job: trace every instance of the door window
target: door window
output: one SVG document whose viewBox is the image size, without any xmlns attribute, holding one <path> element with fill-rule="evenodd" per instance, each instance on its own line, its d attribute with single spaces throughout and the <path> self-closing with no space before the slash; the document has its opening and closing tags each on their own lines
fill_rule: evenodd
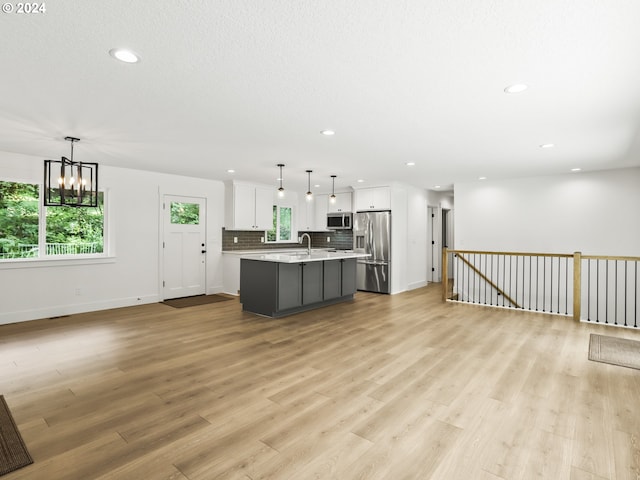
<svg viewBox="0 0 640 480">
<path fill-rule="evenodd" d="M 185 225 L 199 225 L 200 221 L 199 216 L 200 211 L 199 208 L 199 204 L 195 203 L 171 202 L 170 209 L 171 215 L 170 220 L 172 224 Z"/>
</svg>

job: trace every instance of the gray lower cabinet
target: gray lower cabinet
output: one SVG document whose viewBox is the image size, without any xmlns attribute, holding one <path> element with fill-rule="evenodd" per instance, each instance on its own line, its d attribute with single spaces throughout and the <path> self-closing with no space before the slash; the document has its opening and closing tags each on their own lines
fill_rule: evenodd
<svg viewBox="0 0 640 480">
<path fill-rule="evenodd" d="M 323 301 L 323 262 L 309 262 L 300 264 L 302 271 L 302 280 L 301 284 L 302 296 L 302 304 L 307 305 L 317 303 Z"/>
<path fill-rule="evenodd" d="M 355 293 L 357 289 L 356 278 L 356 266 L 357 262 L 355 258 L 349 258 L 340 260 L 341 264 L 341 295 L 344 296 L 356 294 Z"/>
<path fill-rule="evenodd" d="M 309 262 L 307 263 L 293 263 L 295 264 L 282 263 L 278 264 L 278 310 L 285 310 L 323 301 L 323 273 L 322 264 L 325 262 Z"/>
<path fill-rule="evenodd" d="M 283 263 L 246 259 L 241 259 L 240 286 L 240 300 L 244 310 L 273 317 L 281 316 L 335 303 L 353 298 L 355 292 L 356 258 L 300 263 Z"/>
<path fill-rule="evenodd" d="M 324 299 L 331 299 L 349 295 L 353 295 L 356 291 L 356 258 L 342 259 L 338 260 L 324 261 Z"/>
<path fill-rule="evenodd" d="M 302 284 L 302 271 L 301 264 L 297 263 L 289 264 L 282 263 L 277 264 L 278 276 L 277 274 L 278 295 L 277 310 L 284 310 L 302 306 L 302 289 L 300 288 Z"/>
<path fill-rule="evenodd" d="M 341 281 L 342 273 L 342 266 L 340 260 L 335 260 L 331 261 L 323 261 L 324 273 L 324 277 L 323 281 L 324 287 L 324 299 L 330 299 L 342 296 L 341 294 L 342 290 L 342 279 Z"/>
</svg>

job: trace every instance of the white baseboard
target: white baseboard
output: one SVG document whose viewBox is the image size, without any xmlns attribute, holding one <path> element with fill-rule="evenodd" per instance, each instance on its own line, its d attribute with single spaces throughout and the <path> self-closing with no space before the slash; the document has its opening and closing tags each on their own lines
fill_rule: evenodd
<svg viewBox="0 0 640 480">
<path fill-rule="evenodd" d="M 407 290 L 411 290 L 424 287 L 428 285 L 429 282 L 426 280 L 421 281 L 411 283 L 407 286 Z"/>
<path fill-rule="evenodd" d="M 10 312 L 4 312 L 0 313 L 0 325 L 43 319 L 67 315 L 132 306 L 160 302 L 161 300 L 158 295 L 148 295 L 144 296 L 119 298 L 89 303 L 52 306 L 34 309 Z"/>
<path fill-rule="evenodd" d="M 207 293 L 205 294 L 210 295 L 221 293 L 227 293 L 224 291 L 224 287 L 222 285 L 218 285 L 216 286 L 208 287 L 206 290 Z"/>
</svg>

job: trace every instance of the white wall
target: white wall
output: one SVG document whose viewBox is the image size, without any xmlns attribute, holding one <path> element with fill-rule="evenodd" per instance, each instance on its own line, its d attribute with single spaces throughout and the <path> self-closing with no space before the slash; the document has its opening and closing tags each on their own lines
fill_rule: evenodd
<svg viewBox="0 0 640 480">
<path fill-rule="evenodd" d="M 392 232 L 391 293 L 398 293 L 426 285 L 428 281 L 427 274 L 427 191 L 404 184 L 394 183 L 391 188 L 392 199 Z"/>
<path fill-rule="evenodd" d="M 443 192 L 432 190 L 427 190 L 428 200 L 428 206 L 439 207 L 450 210 L 454 208 L 454 192 L 450 191 L 443 191 Z"/>
<path fill-rule="evenodd" d="M 171 194 L 206 197 L 207 204 L 207 294 L 222 291 L 221 237 L 224 211 L 224 187 L 223 182 L 112 167 L 100 165 L 100 187 L 107 190 L 109 258 L 96 263 L 88 263 L 81 261 L 48 261 L 12 263 L 0 263 L 0 324 L 16 322 L 60 315 L 162 301 L 160 270 L 159 212 L 161 194 Z M 42 179 L 43 159 L 0 151 L 0 179 L 40 183 Z M 76 296 L 78 287 L 82 293 Z"/>
<path fill-rule="evenodd" d="M 407 249 L 408 253 L 407 274 L 407 289 L 409 290 L 425 286 L 428 282 L 429 265 L 428 264 L 428 255 L 430 248 L 428 236 L 428 227 L 429 223 L 427 205 L 427 193 L 425 190 L 407 186 L 408 225 L 407 232 Z"/>
<path fill-rule="evenodd" d="M 583 254 L 640 256 L 640 168 L 633 168 L 596 172 L 585 172 L 556 176 L 494 181 L 487 180 L 455 185 L 455 248 L 460 249 L 554 253 L 572 253 L 580 250 Z"/>
</svg>

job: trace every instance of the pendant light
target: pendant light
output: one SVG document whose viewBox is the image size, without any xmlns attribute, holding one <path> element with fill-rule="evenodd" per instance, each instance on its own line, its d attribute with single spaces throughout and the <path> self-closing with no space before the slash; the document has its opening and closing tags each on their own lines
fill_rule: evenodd
<svg viewBox="0 0 640 480">
<path fill-rule="evenodd" d="M 283 177 L 282 170 L 285 165 L 283 164 L 277 164 L 278 168 L 279 166 L 280 173 L 279 177 L 280 185 L 278 189 L 278 196 L 280 197 L 284 197 L 285 190 L 284 189 L 282 185 Z"/>
<path fill-rule="evenodd" d="M 332 204 L 336 202 L 335 187 L 335 181 L 336 175 L 331 175 L 332 181 L 332 193 L 330 197 L 330 203 L 332 203 Z"/>
<path fill-rule="evenodd" d="M 45 206 L 98 207 L 98 163 L 75 162 L 73 158 L 73 144 L 81 139 L 68 136 L 64 139 L 71 142 L 71 158 L 61 157 L 61 160 L 44 160 L 44 189 L 43 202 Z"/>
<path fill-rule="evenodd" d="M 310 175 L 312 172 L 312 170 L 306 170 L 306 171 L 308 175 L 308 190 L 306 194 L 306 197 L 307 201 L 311 201 L 312 199 L 312 195 L 313 195 L 310 189 Z"/>
</svg>

